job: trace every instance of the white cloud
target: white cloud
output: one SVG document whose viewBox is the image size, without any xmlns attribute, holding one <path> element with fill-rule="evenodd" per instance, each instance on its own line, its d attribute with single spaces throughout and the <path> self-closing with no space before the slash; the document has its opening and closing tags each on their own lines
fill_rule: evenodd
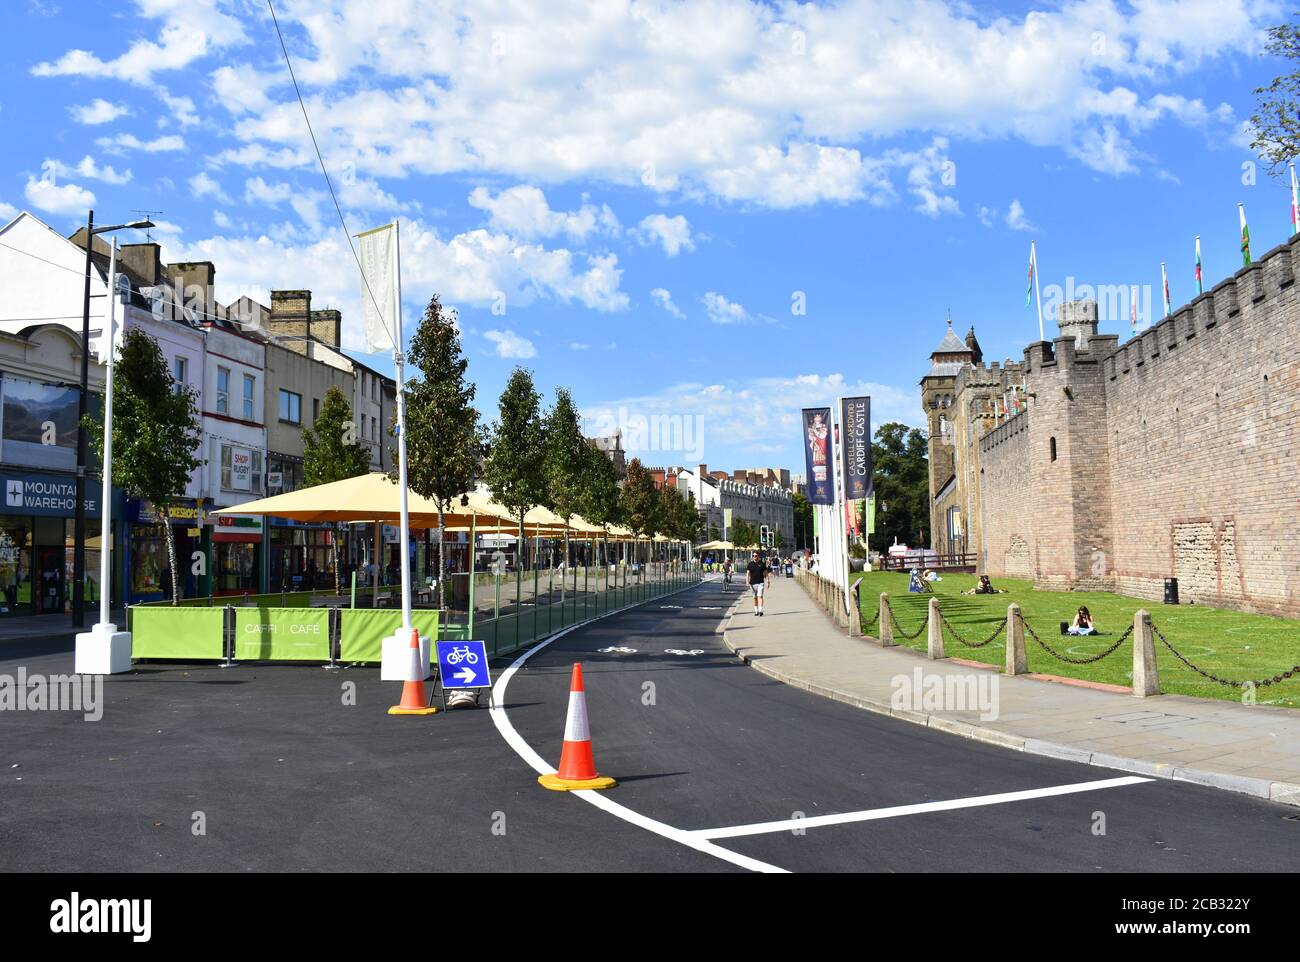
<svg viewBox="0 0 1300 962">
<path fill-rule="evenodd" d="M 670 218 L 665 215 L 657 213 L 643 218 L 639 225 L 639 238 L 644 245 L 660 244 L 668 257 L 675 257 L 682 249 L 693 250 L 694 246 L 690 226 L 685 216 L 679 215 Z"/>
<path fill-rule="evenodd" d="M 100 147 L 112 153 L 122 153 L 128 150 L 137 150 L 149 153 L 155 153 L 184 150 L 185 144 L 184 139 L 178 135 L 163 135 L 149 141 L 142 141 L 133 134 L 125 133 L 116 136 L 99 138 L 96 142 Z"/>
<path fill-rule="evenodd" d="M 715 324 L 724 324 L 743 323 L 749 320 L 750 316 L 744 307 L 738 303 L 730 301 L 724 296 L 718 293 L 710 291 L 703 296 L 702 301 L 705 306 L 708 318 Z"/>
<path fill-rule="evenodd" d="M 234 225 L 229 216 L 219 209 L 213 210 L 213 221 L 216 226 L 224 230 L 231 229 Z"/>
<path fill-rule="evenodd" d="M 54 62 L 41 62 L 31 70 L 38 77 L 67 76 L 113 79 L 141 85 L 151 84 L 154 73 L 181 69 L 217 50 L 245 43 L 247 39 L 239 19 L 220 10 L 224 0 L 136 0 L 139 16 L 149 19 L 163 19 L 157 41 L 136 39 L 127 51 L 110 60 L 104 60 L 92 52 L 81 49 L 70 50 Z"/>
<path fill-rule="evenodd" d="M 565 234 L 575 241 L 581 241 L 597 231 L 609 233 L 616 232 L 619 225 L 616 217 L 608 206 L 585 203 L 576 211 L 565 212 L 552 210 L 542 190 L 531 185 L 520 185 L 501 191 L 494 197 L 486 187 L 476 187 L 468 197 L 469 206 L 488 211 L 490 225 L 499 230 L 527 239 Z"/>
<path fill-rule="evenodd" d="M 592 180 L 782 208 L 829 202 L 895 203 L 907 193 L 928 217 L 958 213 L 957 202 L 921 146 L 911 162 L 875 147 L 887 138 L 934 146 L 934 139 L 1008 138 L 1063 151 L 1087 167 L 1120 176 L 1147 163 L 1139 139 L 1160 122 L 1218 130 L 1232 112 L 1172 93 L 1169 86 L 1210 60 L 1253 54 L 1277 12 L 1256 0 L 1154 0 L 1120 6 L 1105 0 L 1081 0 L 1011 15 L 987 15 L 964 3 L 852 0 L 826 5 L 727 0 L 675 5 L 611 4 L 596 11 L 580 0 L 519 8 L 486 3 L 468 8 L 439 0 L 323 0 L 283 11 L 284 22 L 298 41 L 298 71 L 323 148 L 334 166 L 352 162 L 358 174 L 379 178 L 421 173 L 491 174 L 542 183 Z M 218 162 L 308 164 L 297 103 L 280 77 L 229 57 L 243 33 L 217 23 L 202 27 L 204 50 L 225 44 L 227 62 L 207 79 L 234 117 L 235 145 Z M 145 14 L 163 19 L 163 33 L 188 23 L 180 0 L 149 0 Z M 140 65 L 95 59 L 81 63 L 83 70 L 139 78 Z M 75 67 L 62 61 L 37 72 Z"/>
<path fill-rule="evenodd" d="M 677 418 L 701 436 L 687 438 L 700 460 L 725 460 L 747 454 L 772 456 L 778 463 L 800 472 L 803 463 L 799 413 L 802 407 L 833 402 L 837 396 L 872 396 L 873 428 L 892 420 L 923 427 L 924 419 L 914 388 L 848 380 L 840 373 L 812 374 L 783 377 L 766 377 L 718 382 L 691 382 L 674 384 L 657 393 L 611 399 L 582 408 L 582 415 L 590 432 L 610 431 L 620 426 L 620 419 L 660 417 Z M 672 452 L 661 449 L 650 452 L 643 445 L 655 440 L 647 435 L 640 450 L 629 447 L 629 454 L 644 457 L 651 452 L 660 461 L 673 462 Z"/>
<path fill-rule="evenodd" d="M 199 198 L 210 197 L 227 204 L 232 203 L 231 199 L 226 195 L 219 182 L 206 172 L 202 171 L 188 179 L 188 184 L 194 197 Z"/>
<path fill-rule="evenodd" d="M 69 107 L 69 112 L 77 123 L 85 125 L 99 125 L 111 122 L 130 113 L 129 108 L 124 105 L 112 103 L 101 98 L 97 98 L 89 104 Z"/>
<path fill-rule="evenodd" d="M 84 214 L 87 210 L 96 206 L 96 196 L 89 190 L 73 183 L 59 184 L 50 180 L 29 177 L 26 184 L 25 197 L 33 206 L 44 211 L 57 214 Z"/>
<path fill-rule="evenodd" d="M 91 156 L 87 155 L 74 167 L 53 159 L 47 159 L 42 163 L 43 178 L 52 181 L 76 177 L 99 180 L 114 185 L 122 185 L 131 181 L 133 176 L 130 170 L 119 172 L 109 165 L 99 166 Z"/>
<path fill-rule="evenodd" d="M 10 204 L 0 201 L 0 223 L 6 223 L 18 215 L 19 212 L 17 208 Z"/>
<path fill-rule="evenodd" d="M 569 345 L 570 349 L 576 351 L 584 351 L 590 349 L 591 345 L 589 343 L 579 342 L 571 342 Z"/>
<path fill-rule="evenodd" d="M 1023 206 L 1018 199 L 1013 199 L 1006 215 L 1006 222 L 1009 227 L 1015 230 L 1032 232 L 1038 230 L 1036 226 L 1029 221 L 1025 214 Z"/>
<path fill-rule="evenodd" d="M 652 299 L 663 309 L 675 318 L 682 319 L 686 316 L 677 306 L 673 301 L 671 294 L 667 289 L 661 288 L 655 288 L 650 291 Z"/>
<path fill-rule="evenodd" d="M 497 330 L 489 330 L 484 332 L 484 336 L 495 345 L 496 354 L 500 357 L 510 359 L 525 359 L 534 357 L 537 352 L 532 342 L 510 330 L 503 331 Z"/>
</svg>

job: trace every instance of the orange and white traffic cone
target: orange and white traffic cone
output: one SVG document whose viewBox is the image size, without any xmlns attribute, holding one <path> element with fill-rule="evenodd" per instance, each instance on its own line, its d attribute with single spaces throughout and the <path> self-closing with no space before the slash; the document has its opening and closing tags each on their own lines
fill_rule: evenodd
<svg viewBox="0 0 1300 962">
<path fill-rule="evenodd" d="M 411 629 L 410 661 L 400 703 L 387 711 L 391 715 L 429 715 L 437 712 L 437 708 L 429 704 L 425 695 L 424 680 L 428 672 L 428 666 L 422 665 L 421 648 L 417 629 Z"/>
<path fill-rule="evenodd" d="M 616 785 L 615 779 L 597 774 L 594 761 L 588 720 L 582 671 L 580 663 L 574 663 L 573 668 L 562 753 L 558 773 L 539 776 L 538 782 L 545 788 L 558 791 L 589 789 L 606 789 Z"/>
</svg>

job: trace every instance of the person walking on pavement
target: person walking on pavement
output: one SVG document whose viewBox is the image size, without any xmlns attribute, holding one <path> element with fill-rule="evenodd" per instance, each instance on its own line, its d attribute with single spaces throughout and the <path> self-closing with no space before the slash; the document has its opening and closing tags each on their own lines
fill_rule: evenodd
<svg viewBox="0 0 1300 962">
<path fill-rule="evenodd" d="M 756 551 L 746 569 L 746 583 L 752 594 L 755 617 L 763 617 L 764 592 L 767 580 L 770 575 L 770 569 L 761 561 L 760 553 Z"/>
</svg>

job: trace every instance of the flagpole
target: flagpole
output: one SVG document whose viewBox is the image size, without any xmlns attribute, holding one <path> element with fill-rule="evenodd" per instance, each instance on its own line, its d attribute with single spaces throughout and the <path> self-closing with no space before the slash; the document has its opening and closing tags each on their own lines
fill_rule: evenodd
<svg viewBox="0 0 1300 962">
<path fill-rule="evenodd" d="M 1300 186 L 1297 182 L 1296 168 L 1294 163 L 1289 163 L 1289 168 L 1291 184 L 1291 193 L 1292 219 L 1293 237 L 1296 233 L 1300 233 Z"/>
<path fill-rule="evenodd" d="M 1168 285 L 1166 266 L 1165 262 L 1161 262 L 1162 283 L 1162 287 L 1164 307 L 1164 316 L 1169 317 L 1171 310 L 1170 295 Z"/>
<path fill-rule="evenodd" d="M 403 336 L 400 267 L 400 222 L 394 219 L 395 255 L 393 259 L 394 285 L 396 291 L 394 361 L 397 379 L 396 392 L 399 467 L 400 511 L 399 549 L 401 554 L 402 602 L 403 629 L 408 632 L 412 627 L 410 566 L 409 551 L 409 512 L 407 478 L 407 450 L 405 421 Z"/>
<path fill-rule="evenodd" d="M 1036 249 L 1035 242 L 1031 240 L 1031 261 L 1033 265 L 1034 281 L 1037 304 L 1038 321 L 1040 330 L 1040 341 L 1045 341 L 1045 337 L 1042 306 L 1041 299 L 1041 286 L 1039 278 L 1039 270 L 1036 259 Z"/>
<path fill-rule="evenodd" d="M 108 303 L 105 318 L 105 329 L 101 335 L 101 355 L 105 356 L 106 374 L 104 401 L 104 434 L 102 474 L 100 568 L 100 625 L 110 626 L 111 560 L 111 528 L 112 444 L 113 392 L 116 339 L 115 335 L 117 290 L 116 273 L 117 241 L 113 238 L 108 283 Z M 115 630 L 115 625 L 104 630 Z"/>
</svg>

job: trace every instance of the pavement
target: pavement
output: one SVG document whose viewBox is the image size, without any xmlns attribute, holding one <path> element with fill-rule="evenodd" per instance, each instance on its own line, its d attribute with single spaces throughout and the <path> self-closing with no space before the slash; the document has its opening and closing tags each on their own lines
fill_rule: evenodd
<svg viewBox="0 0 1300 962">
<path fill-rule="evenodd" d="M 11 641 L 54 637 L 75 632 L 70 614 L 42 614 L 38 615 L 17 615 L 0 618 L 0 644 Z M 92 605 L 87 611 L 85 617 L 86 630 L 98 621 L 99 610 L 97 605 Z M 126 614 L 123 608 L 109 613 L 119 627 L 126 625 Z"/>
<path fill-rule="evenodd" d="M 751 666 L 771 678 L 844 703 L 964 737 L 1023 752 L 1073 760 L 1139 774 L 1199 783 L 1300 807 L 1300 710 L 1170 695 L 1137 698 L 1129 694 L 1001 674 L 995 667 L 950 659 L 935 661 L 904 647 L 882 648 L 874 637 L 847 637 L 794 580 L 778 579 L 767 590 L 765 617 L 753 617 L 747 598 L 738 603 L 724 632 L 728 646 Z M 928 677 L 968 682 L 974 676 L 989 676 L 987 684 L 996 683 L 998 717 L 988 720 L 980 710 L 934 710 L 909 700 L 895 707 L 895 679 L 914 679 L 918 668 Z"/>
<path fill-rule="evenodd" d="M 1300 829 L 1287 806 L 1197 785 L 1138 776 L 980 742 L 813 695 L 747 667 L 723 643 L 798 615 L 728 616 L 741 590 L 709 582 L 568 630 L 516 660 L 494 662 L 496 708 L 405 718 L 386 715 L 400 687 L 379 681 L 377 669 L 278 665 L 147 665 L 105 680 L 102 720 L 62 711 L 0 711 L 0 871 L 452 871 L 642 872 L 831 871 L 1289 871 L 1294 867 Z M 610 792 L 551 793 L 537 786 L 538 767 L 557 763 L 564 732 L 571 664 L 583 663 L 597 766 L 620 781 Z M 71 671 L 71 636 L 19 642 L 0 648 L 0 674 Z M 798 596 L 776 586 L 773 600 Z"/>
</svg>

